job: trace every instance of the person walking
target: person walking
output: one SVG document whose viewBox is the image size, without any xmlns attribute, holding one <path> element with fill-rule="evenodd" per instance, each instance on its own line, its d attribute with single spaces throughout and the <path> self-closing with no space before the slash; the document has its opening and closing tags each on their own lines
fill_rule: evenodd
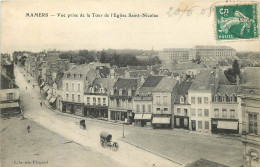
<svg viewBox="0 0 260 167">
<path fill-rule="evenodd" d="M 40 102 L 41 108 L 42 106 L 42 102 Z"/>
<path fill-rule="evenodd" d="M 30 133 L 30 126 L 28 124 L 27 129 L 28 133 Z"/>
</svg>

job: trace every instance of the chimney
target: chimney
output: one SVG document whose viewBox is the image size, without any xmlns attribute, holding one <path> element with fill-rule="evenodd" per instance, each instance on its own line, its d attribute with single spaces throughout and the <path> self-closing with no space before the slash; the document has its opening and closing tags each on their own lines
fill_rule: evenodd
<svg viewBox="0 0 260 167">
<path fill-rule="evenodd" d="M 110 93 L 112 95 L 114 95 L 114 90 L 115 89 L 111 88 Z"/>
<path fill-rule="evenodd" d="M 181 84 L 181 81 L 180 76 L 177 76 L 176 79 L 177 80 L 179 85 Z"/>
<path fill-rule="evenodd" d="M 240 80 L 239 75 L 236 75 L 236 84 L 238 89 L 240 86 L 239 81 L 240 83 Z"/>
</svg>

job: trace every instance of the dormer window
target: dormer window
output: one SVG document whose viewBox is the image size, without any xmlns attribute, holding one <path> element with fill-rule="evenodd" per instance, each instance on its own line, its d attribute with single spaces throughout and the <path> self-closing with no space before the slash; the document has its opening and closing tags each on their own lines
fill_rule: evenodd
<svg viewBox="0 0 260 167">
<path fill-rule="evenodd" d="M 180 97 L 180 103 L 184 103 L 184 97 Z"/>
<path fill-rule="evenodd" d="M 82 76 L 82 74 L 79 74 L 79 78 L 83 77 Z"/>
<path fill-rule="evenodd" d="M 229 96 L 226 94 L 225 95 L 226 102 L 229 102 L 230 100 Z"/>
<path fill-rule="evenodd" d="M 226 101 L 226 97 L 224 95 L 222 98 L 222 102 L 225 102 Z"/>
<path fill-rule="evenodd" d="M 69 72 L 67 75 L 67 78 L 71 77 L 70 76 Z"/>
<path fill-rule="evenodd" d="M 222 96 L 221 98 L 220 94 L 216 94 L 215 97 L 215 102 L 221 102 L 222 100 Z"/>
<path fill-rule="evenodd" d="M 76 78 L 76 74 L 74 74 L 74 78 Z"/>
<path fill-rule="evenodd" d="M 119 95 L 122 95 L 122 89 L 120 87 L 119 91 Z"/>
<path fill-rule="evenodd" d="M 9 86 L 10 89 L 13 88 L 13 83 L 10 83 Z"/>
<path fill-rule="evenodd" d="M 236 102 L 237 102 L 237 97 L 234 93 L 233 95 L 233 101 Z"/>
<path fill-rule="evenodd" d="M 94 93 L 94 90 L 92 86 L 90 89 L 91 94 L 92 93 Z"/>
<path fill-rule="evenodd" d="M 103 88 L 100 88 L 100 93 L 103 93 Z"/>
<path fill-rule="evenodd" d="M 128 96 L 132 96 L 132 89 L 128 89 Z"/>
</svg>

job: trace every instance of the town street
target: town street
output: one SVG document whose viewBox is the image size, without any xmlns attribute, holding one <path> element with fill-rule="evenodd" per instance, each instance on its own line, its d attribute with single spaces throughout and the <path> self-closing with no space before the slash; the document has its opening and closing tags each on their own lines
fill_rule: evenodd
<svg viewBox="0 0 260 167">
<path fill-rule="evenodd" d="M 94 152 L 99 153 L 116 161 L 124 166 L 178 166 L 192 162 L 201 158 L 203 158 L 229 166 L 241 166 L 243 159 L 243 150 L 242 143 L 233 137 L 222 137 L 218 135 L 210 135 L 199 133 L 193 133 L 185 131 L 171 130 L 163 130 L 161 129 L 155 130 L 130 126 L 125 126 L 124 129 L 125 138 L 122 139 L 122 133 L 123 129 L 122 125 L 86 119 L 87 130 L 80 129 L 78 122 L 79 122 L 80 118 L 67 116 L 54 112 L 43 105 L 41 108 L 40 104 L 41 98 L 37 92 L 38 86 L 33 87 L 31 83 L 27 83 L 22 73 L 16 67 L 15 71 L 16 75 L 16 82 L 20 88 L 21 100 L 25 117 L 29 119 L 67 139 L 84 146 Z M 107 131 L 113 135 L 113 141 L 117 141 L 119 144 L 119 150 L 114 152 L 108 148 L 101 148 L 99 141 L 99 135 L 101 131 Z M 124 140 L 147 150 L 152 151 L 149 152 L 122 141 Z M 152 152 L 161 155 L 171 160 L 168 160 L 150 152 Z"/>
<path fill-rule="evenodd" d="M 27 119 L 21 119 L 21 117 L 16 117 L 8 119 L 2 119 L 2 117 L 0 121 L 1 135 L 1 167 L 28 167 L 32 166 L 36 167 L 40 166 L 49 167 L 69 167 L 76 166 L 80 167 L 83 163 L 85 167 L 91 167 L 95 166 L 97 167 L 110 166 L 121 167 L 122 165 L 114 161 L 108 157 L 104 157 L 103 155 L 94 152 L 80 145 L 62 137 L 43 127 L 34 122 Z M 29 125 L 31 128 L 30 133 L 28 133 L 26 127 Z"/>
</svg>

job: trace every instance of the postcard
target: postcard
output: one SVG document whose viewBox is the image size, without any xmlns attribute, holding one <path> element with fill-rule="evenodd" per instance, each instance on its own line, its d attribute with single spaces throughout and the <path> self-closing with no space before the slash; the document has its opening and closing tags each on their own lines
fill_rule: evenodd
<svg viewBox="0 0 260 167">
<path fill-rule="evenodd" d="M 260 42 L 259 38 L 260 6 L 259 1 L 227 0 L 199 0 L 195 1 L 183 0 L 136 0 L 132 1 L 112 0 L 72 1 L 68 0 L 12 1 L 1 1 L 0 43 L 1 51 L 1 87 L 0 91 L 1 131 L 1 157 L 0 166 L 7 167 L 83 167 L 120 166 L 161 167 L 184 166 L 188 167 L 203 166 L 233 166 L 254 167 L 260 164 L 259 112 L 260 86 Z"/>
</svg>

